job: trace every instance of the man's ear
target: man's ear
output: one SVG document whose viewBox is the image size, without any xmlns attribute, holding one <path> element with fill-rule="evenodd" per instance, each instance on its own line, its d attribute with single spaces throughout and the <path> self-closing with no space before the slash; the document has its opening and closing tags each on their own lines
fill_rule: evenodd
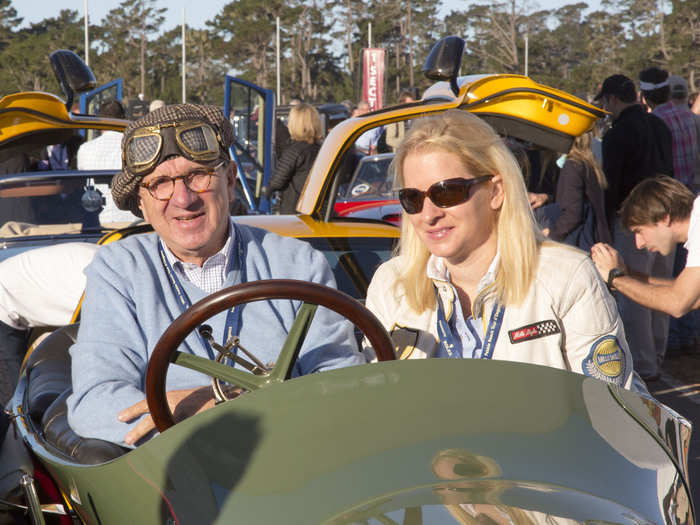
<svg viewBox="0 0 700 525">
<path fill-rule="evenodd" d="M 660 222 L 661 222 L 667 227 L 671 225 L 671 221 L 672 222 L 669 214 L 666 214 Z"/>
<path fill-rule="evenodd" d="M 142 214 L 145 222 L 150 223 L 147 212 L 143 203 L 140 194 L 137 192 L 136 198 L 137 200 L 138 207 Z"/>
<path fill-rule="evenodd" d="M 228 187 L 229 195 L 232 202 L 235 197 L 235 185 L 236 181 L 237 167 L 235 161 L 229 160 L 227 163 L 226 167 L 227 189 Z"/>
</svg>

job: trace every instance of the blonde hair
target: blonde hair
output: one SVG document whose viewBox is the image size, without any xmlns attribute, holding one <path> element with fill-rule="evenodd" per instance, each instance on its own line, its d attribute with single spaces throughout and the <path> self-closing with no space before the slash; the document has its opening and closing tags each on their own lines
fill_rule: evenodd
<svg viewBox="0 0 700 525">
<path fill-rule="evenodd" d="M 569 152 L 567 155 L 567 159 L 578 163 L 589 169 L 593 170 L 597 179 L 601 189 L 606 189 L 608 185 L 605 175 L 599 163 L 592 152 L 591 146 L 593 137 L 593 133 L 589 131 L 579 136 L 575 139 Z"/>
<path fill-rule="evenodd" d="M 403 165 L 407 155 L 415 153 L 425 153 L 437 150 L 455 154 L 474 177 L 489 174 L 502 176 L 504 191 L 504 201 L 498 213 L 496 232 L 500 263 L 492 291 L 500 303 L 506 305 L 517 305 L 525 298 L 535 274 L 539 244 L 543 238 L 532 213 L 522 175 L 517 162 L 502 140 L 489 125 L 477 117 L 462 110 L 451 110 L 439 115 L 417 119 L 397 150 L 393 163 L 398 183 L 404 186 Z M 407 304 L 418 313 L 436 306 L 432 280 L 427 277 L 426 268 L 430 253 L 415 231 L 406 213 L 404 211 L 398 253 L 406 261 L 396 284 L 404 287 Z"/>
<path fill-rule="evenodd" d="M 322 129 L 320 116 L 318 112 L 312 105 L 305 103 L 301 103 L 293 106 L 290 112 L 288 122 L 288 128 L 291 138 L 296 141 L 302 141 L 310 143 L 320 142 L 322 138 Z"/>
</svg>

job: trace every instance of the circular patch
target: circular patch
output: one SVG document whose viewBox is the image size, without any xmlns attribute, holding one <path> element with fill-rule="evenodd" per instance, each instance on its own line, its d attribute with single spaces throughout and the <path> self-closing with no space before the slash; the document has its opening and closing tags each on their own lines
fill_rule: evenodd
<svg viewBox="0 0 700 525">
<path fill-rule="evenodd" d="M 367 192 L 370 188 L 369 184 L 365 183 L 360 183 L 352 188 L 351 193 L 354 196 L 358 196 L 363 194 Z"/>
<path fill-rule="evenodd" d="M 560 114 L 558 117 L 558 123 L 561 125 L 568 125 L 570 121 L 570 119 L 569 115 L 565 114 Z"/>
<path fill-rule="evenodd" d="M 603 380 L 619 383 L 624 375 L 626 366 L 625 359 L 625 355 L 620 346 L 616 337 L 612 336 L 605 336 L 594 342 L 588 355 L 583 362 L 583 370 L 584 374 Z"/>
</svg>

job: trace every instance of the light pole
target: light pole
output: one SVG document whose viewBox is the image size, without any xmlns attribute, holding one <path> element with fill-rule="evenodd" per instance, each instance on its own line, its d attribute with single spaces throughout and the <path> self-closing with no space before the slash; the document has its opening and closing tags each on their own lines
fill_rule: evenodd
<svg viewBox="0 0 700 525">
<path fill-rule="evenodd" d="M 182 104 L 186 103 L 186 32 L 185 13 L 185 9 L 183 6 L 182 17 Z"/>
<path fill-rule="evenodd" d="M 84 0 L 84 34 L 85 56 L 85 62 L 89 67 L 89 46 L 88 23 L 88 0 Z"/>
</svg>

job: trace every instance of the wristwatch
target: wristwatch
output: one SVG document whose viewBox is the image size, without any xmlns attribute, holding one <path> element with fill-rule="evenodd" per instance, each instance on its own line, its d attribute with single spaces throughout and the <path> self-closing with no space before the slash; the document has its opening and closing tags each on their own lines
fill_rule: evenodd
<svg viewBox="0 0 700 525">
<path fill-rule="evenodd" d="M 628 275 L 624 268 L 613 268 L 609 273 L 607 282 L 607 286 L 610 290 L 614 290 L 613 280 L 618 277 Z"/>
</svg>

